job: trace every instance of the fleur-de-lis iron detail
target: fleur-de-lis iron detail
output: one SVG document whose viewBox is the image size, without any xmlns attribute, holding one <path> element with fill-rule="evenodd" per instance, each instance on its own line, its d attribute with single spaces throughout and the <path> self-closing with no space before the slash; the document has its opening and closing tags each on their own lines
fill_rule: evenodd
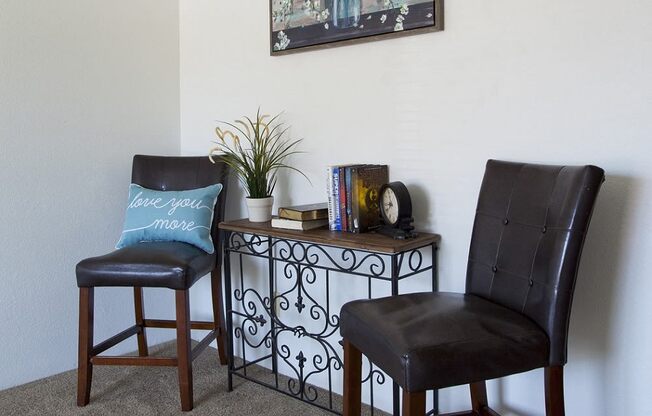
<svg viewBox="0 0 652 416">
<path fill-rule="evenodd" d="M 255 318 L 253 318 L 253 319 L 258 322 L 261 327 L 264 327 L 262 326 L 266 325 L 267 321 L 262 314 Z"/>
<path fill-rule="evenodd" d="M 301 350 L 298 355 L 295 358 L 297 359 L 298 363 L 300 369 L 303 369 L 306 361 L 308 360 L 305 357 L 305 356 Z"/>
<path fill-rule="evenodd" d="M 300 314 L 305 307 L 305 305 L 303 301 L 303 298 L 300 294 L 297 298 L 297 302 L 294 304 L 299 312 Z"/>
</svg>

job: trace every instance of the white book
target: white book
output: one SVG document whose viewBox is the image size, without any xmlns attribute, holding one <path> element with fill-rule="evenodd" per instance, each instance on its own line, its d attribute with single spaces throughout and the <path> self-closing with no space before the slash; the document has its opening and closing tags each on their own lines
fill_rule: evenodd
<svg viewBox="0 0 652 416">
<path fill-rule="evenodd" d="M 333 170 L 332 166 L 327 166 L 327 188 L 328 204 L 329 230 L 335 230 L 335 213 L 334 208 L 333 185 Z"/>
<path fill-rule="evenodd" d="M 319 228 L 327 226 L 329 223 L 329 219 L 306 220 L 304 221 L 287 219 L 283 218 L 273 217 L 271 222 L 271 226 L 275 228 L 287 229 L 292 230 L 310 230 Z"/>
</svg>

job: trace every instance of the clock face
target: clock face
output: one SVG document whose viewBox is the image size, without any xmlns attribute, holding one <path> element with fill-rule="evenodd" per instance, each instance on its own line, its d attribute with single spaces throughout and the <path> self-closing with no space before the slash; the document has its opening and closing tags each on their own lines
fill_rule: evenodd
<svg viewBox="0 0 652 416">
<path fill-rule="evenodd" d="M 399 209 L 398 202 L 395 192 L 390 188 L 386 188 L 383 193 L 382 198 L 382 208 L 384 216 L 389 222 L 389 225 L 394 225 L 398 220 Z"/>
</svg>

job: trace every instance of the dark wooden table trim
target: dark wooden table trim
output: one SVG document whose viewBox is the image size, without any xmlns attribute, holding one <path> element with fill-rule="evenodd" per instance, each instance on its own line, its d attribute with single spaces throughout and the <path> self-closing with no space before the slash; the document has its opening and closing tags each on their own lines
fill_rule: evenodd
<svg viewBox="0 0 652 416">
<path fill-rule="evenodd" d="M 441 239 L 440 235 L 428 233 L 421 233 L 415 238 L 404 240 L 395 240 L 385 235 L 373 233 L 353 233 L 329 231 L 325 228 L 306 231 L 296 231 L 271 227 L 271 222 L 257 223 L 250 222 L 246 219 L 221 222 L 219 228 L 226 231 L 256 234 L 277 238 L 297 240 L 327 246 L 371 251 L 386 254 L 394 254 L 411 250 L 432 244 L 438 246 Z"/>
</svg>

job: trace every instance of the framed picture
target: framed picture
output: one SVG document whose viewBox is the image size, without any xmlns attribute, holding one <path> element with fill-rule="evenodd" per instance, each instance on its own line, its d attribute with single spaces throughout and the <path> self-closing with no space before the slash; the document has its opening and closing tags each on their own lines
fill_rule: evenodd
<svg viewBox="0 0 652 416">
<path fill-rule="evenodd" d="M 323 47 L 328 47 L 379 39 L 390 36 L 398 36 L 433 31 L 443 30 L 443 0 L 270 0 L 270 55 L 278 55 Z"/>
</svg>

